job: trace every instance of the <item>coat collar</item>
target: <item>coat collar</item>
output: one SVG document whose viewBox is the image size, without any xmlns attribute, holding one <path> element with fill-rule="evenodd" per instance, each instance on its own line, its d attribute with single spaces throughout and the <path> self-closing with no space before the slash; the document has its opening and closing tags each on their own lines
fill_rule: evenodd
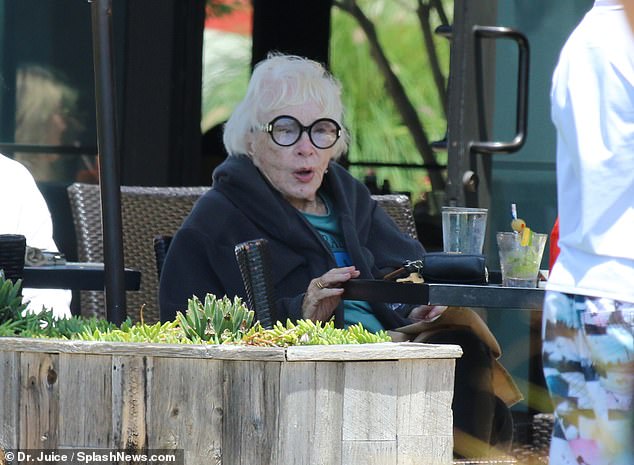
<svg viewBox="0 0 634 465">
<path fill-rule="evenodd" d="M 300 212 L 296 209 L 267 181 L 247 155 L 229 156 L 213 173 L 213 188 L 222 194 L 238 209 L 263 231 L 271 237 L 276 238 L 285 243 L 291 243 L 307 247 L 315 245 L 313 235 L 302 229 L 310 228 Z M 345 214 L 351 211 L 349 202 L 354 195 L 345 192 L 351 190 L 345 188 L 346 180 L 350 175 L 337 163 L 331 161 L 323 182 L 322 187 L 333 202 L 338 213 Z"/>
</svg>

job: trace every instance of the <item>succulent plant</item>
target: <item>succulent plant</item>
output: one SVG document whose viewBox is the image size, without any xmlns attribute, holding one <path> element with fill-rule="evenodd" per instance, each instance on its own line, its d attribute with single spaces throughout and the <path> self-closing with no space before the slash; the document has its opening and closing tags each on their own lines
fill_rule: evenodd
<svg viewBox="0 0 634 465">
<path fill-rule="evenodd" d="M 22 302 L 21 289 L 22 282 L 19 278 L 14 284 L 10 279 L 5 279 L 3 271 L 0 269 L 0 324 L 9 320 L 13 320 L 19 317 L 27 306 Z"/>
<path fill-rule="evenodd" d="M 359 324 L 343 329 L 334 328 L 334 321 L 324 322 L 315 322 L 308 320 L 277 322 L 272 329 L 264 329 L 259 322 L 254 323 L 254 312 L 249 310 L 239 297 L 218 299 L 215 295 L 207 294 L 203 303 L 195 295 L 189 301 L 186 313 L 179 312 L 175 321 L 163 323 L 147 324 L 143 322 L 133 323 L 129 318 L 119 327 L 103 319 L 75 316 L 65 319 L 56 319 L 50 309 L 43 308 L 39 313 L 26 312 L 20 293 L 21 281 L 13 282 L 4 278 L 0 269 L 0 337 L 14 336 L 43 338 L 75 339 L 95 341 L 170 343 L 175 344 L 207 343 L 218 344 L 230 343 L 263 346 L 287 347 L 293 345 L 351 344 L 385 342 L 391 340 L 385 330 L 373 335 Z"/>
<path fill-rule="evenodd" d="M 212 294 L 206 294 L 204 305 L 197 296 L 193 296 L 188 302 L 188 308 L 185 314 L 178 312 L 177 319 L 181 327 L 187 336 L 193 340 L 197 339 L 218 344 L 239 341 L 252 325 L 255 312 L 249 310 L 240 298 L 236 296 L 232 301 L 225 295 L 221 300 Z"/>
</svg>

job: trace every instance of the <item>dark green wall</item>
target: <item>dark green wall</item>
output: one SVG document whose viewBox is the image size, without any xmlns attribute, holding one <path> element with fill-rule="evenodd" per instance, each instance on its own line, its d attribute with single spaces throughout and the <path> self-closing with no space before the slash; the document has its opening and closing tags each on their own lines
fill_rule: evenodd
<svg viewBox="0 0 634 465">
<path fill-rule="evenodd" d="M 498 8 L 499 24 L 517 29 L 528 37 L 531 49 L 531 63 L 529 85 L 529 104 L 528 135 L 526 143 L 522 150 L 516 154 L 493 157 L 492 209 L 493 214 L 490 233 L 509 228 L 511 202 L 517 203 L 520 216 L 534 229 L 540 232 L 549 232 L 556 216 L 555 157 L 555 132 L 550 119 L 549 91 L 552 73 L 560 50 L 567 37 L 583 15 L 592 5 L 592 0 L 516 0 L 500 2 Z M 514 132 L 515 91 L 517 52 L 511 44 L 501 44 L 498 48 L 497 58 L 495 132 L 507 138 Z M 543 261 L 547 264 L 547 255 Z"/>
<path fill-rule="evenodd" d="M 556 146 L 555 131 L 550 118 L 550 105 L 549 96 L 551 77 L 561 48 L 567 37 L 586 11 L 592 7 L 592 0 L 508 0 L 498 2 L 498 25 L 517 29 L 528 37 L 531 49 L 528 133 L 526 143 L 520 152 L 509 155 L 498 155 L 493 157 L 490 219 L 489 224 L 489 258 L 493 268 L 499 268 L 494 236 L 495 231 L 510 230 L 510 204 L 515 201 L 520 216 L 536 231 L 549 233 L 556 217 L 556 193 L 555 164 Z M 528 361 L 530 311 L 506 310 L 488 310 L 488 322 L 503 348 L 504 356 L 502 360 L 526 393 L 523 381 L 528 379 L 529 367 Z M 498 139 L 509 140 L 514 133 L 517 56 L 516 47 L 510 43 L 498 45 L 496 60 L 496 108 L 494 118 L 494 130 Z M 545 251 L 542 269 L 547 267 L 549 254 Z M 526 404 L 520 404 L 515 409 L 527 409 Z"/>
</svg>

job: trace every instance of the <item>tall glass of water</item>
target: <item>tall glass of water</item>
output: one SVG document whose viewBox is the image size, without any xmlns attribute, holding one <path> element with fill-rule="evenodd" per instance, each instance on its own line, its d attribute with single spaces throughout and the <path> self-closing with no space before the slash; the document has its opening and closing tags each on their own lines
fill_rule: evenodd
<svg viewBox="0 0 634 465">
<path fill-rule="evenodd" d="M 453 207 L 442 207 L 443 248 L 445 252 L 471 254 L 482 254 L 485 237 L 488 210 L 483 208 Z"/>
</svg>

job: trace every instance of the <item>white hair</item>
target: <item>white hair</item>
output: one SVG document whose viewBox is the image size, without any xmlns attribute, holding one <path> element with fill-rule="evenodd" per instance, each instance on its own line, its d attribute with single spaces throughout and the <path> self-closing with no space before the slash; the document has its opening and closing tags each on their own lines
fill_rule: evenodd
<svg viewBox="0 0 634 465">
<path fill-rule="evenodd" d="M 255 66 L 245 97 L 237 106 L 224 127 L 223 142 L 229 155 L 249 154 L 248 134 L 269 122 L 262 120 L 265 116 L 291 106 L 315 103 L 324 111 L 324 116 L 338 121 L 342 127 L 342 136 L 335 145 L 335 159 L 346 152 L 348 145 L 348 134 L 343 124 L 343 108 L 340 83 L 318 62 L 298 56 L 278 54 L 270 54 L 267 58 Z"/>
</svg>

